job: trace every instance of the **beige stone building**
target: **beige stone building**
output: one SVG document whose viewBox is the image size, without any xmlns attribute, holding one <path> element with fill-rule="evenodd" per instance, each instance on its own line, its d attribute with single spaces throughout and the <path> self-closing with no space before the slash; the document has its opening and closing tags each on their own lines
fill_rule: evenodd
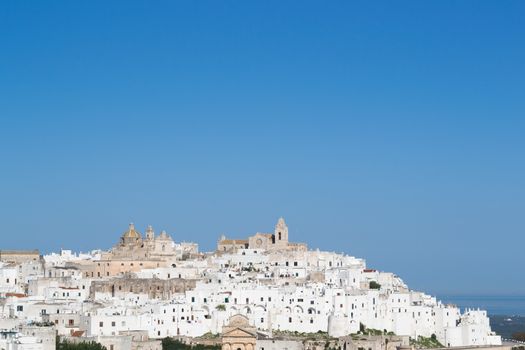
<svg viewBox="0 0 525 350">
<path fill-rule="evenodd" d="M 245 240 L 229 239 L 223 236 L 219 239 L 217 247 L 217 252 L 232 252 L 241 249 L 281 250 L 307 251 L 307 245 L 303 243 L 293 243 L 289 242 L 288 228 L 283 218 L 281 216 L 275 226 L 273 233 L 257 233 Z"/>
<path fill-rule="evenodd" d="M 169 235 L 163 230 L 159 236 L 155 236 L 152 226 L 148 226 L 144 239 L 141 234 L 136 229 L 132 222 L 127 230 L 123 233 L 118 244 L 113 247 L 109 252 L 102 255 L 102 260 L 170 260 L 175 259 L 176 255 L 175 243 Z"/>
<path fill-rule="evenodd" d="M 39 261 L 41 256 L 40 255 L 39 250 L 0 250 L 0 261 L 5 262 L 18 264 L 30 261 Z"/>
<path fill-rule="evenodd" d="M 123 233 L 118 243 L 109 251 L 101 255 L 101 259 L 96 261 L 87 261 L 77 264 L 83 273 L 83 276 L 87 278 L 104 278 L 118 276 L 131 272 L 136 272 L 141 270 L 169 266 L 174 263 L 177 257 L 177 253 L 174 241 L 164 230 L 159 236 L 155 236 L 152 226 L 148 226 L 145 237 L 135 229 L 134 225 L 130 224 L 128 230 Z"/>
<path fill-rule="evenodd" d="M 234 315 L 229 319 L 229 324 L 224 326 L 222 332 L 222 350 L 255 350 L 257 337 L 256 328 L 250 325 L 248 318 L 242 315 Z"/>
<path fill-rule="evenodd" d="M 124 297 L 127 293 L 148 294 L 149 299 L 156 299 L 169 300 L 176 294 L 184 293 L 195 288 L 196 282 L 195 280 L 178 279 L 179 278 L 164 280 L 155 278 L 151 279 L 137 278 L 115 278 L 103 281 L 95 281 L 91 284 L 90 293 L 90 298 L 95 299 L 97 293 L 109 294 L 113 297 Z"/>
</svg>

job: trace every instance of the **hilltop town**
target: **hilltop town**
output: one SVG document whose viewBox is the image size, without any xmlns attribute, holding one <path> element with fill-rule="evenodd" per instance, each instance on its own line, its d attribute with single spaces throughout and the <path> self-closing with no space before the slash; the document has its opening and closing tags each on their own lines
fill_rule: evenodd
<svg viewBox="0 0 525 350">
<path fill-rule="evenodd" d="M 271 233 L 259 233 L 240 239 L 221 236 L 214 252 L 200 253 L 197 244 L 177 242 L 163 230 L 158 236 L 150 225 L 143 234 L 132 224 L 118 237 L 118 241 L 111 250 L 77 253 L 67 250 L 41 256 L 38 251 L 0 251 L 0 349 L 55 349 L 55 335 L 72 342 L 97 341 L 109 350 L 132 349 L 161 349 L 161 339 L 172 337 L 184 342 L 219 344 L 224 349 L 323 349 L 327 347 L 346 349 L 393 349 L 405 347 L 472 347 L 501 345 L 501 337 L 491 331 L 486 310 L 461 310 L 453 305 L 446 305 L 423 292 L 412 290 L 394 273 L 367 268 L 365 260 L 347 255 L 311 249 L 306 244 L 290 241 L 289 231 L 284 219 L 280 217 Z"/>
</svg>

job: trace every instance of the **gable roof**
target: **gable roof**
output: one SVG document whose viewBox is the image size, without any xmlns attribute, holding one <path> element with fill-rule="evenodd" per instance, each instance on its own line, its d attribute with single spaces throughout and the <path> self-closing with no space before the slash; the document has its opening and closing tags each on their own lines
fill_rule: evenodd
<svg viewBox="0 0 525 350">
<path fill-rule="evenodd" d="M 246 329 L 240 328 L 241 327 L 237 327 L 230 329 L 223 333 L 222 338 L 228 337 L 256 337 L 256 332 L 252 332 Z"/>
</svg>

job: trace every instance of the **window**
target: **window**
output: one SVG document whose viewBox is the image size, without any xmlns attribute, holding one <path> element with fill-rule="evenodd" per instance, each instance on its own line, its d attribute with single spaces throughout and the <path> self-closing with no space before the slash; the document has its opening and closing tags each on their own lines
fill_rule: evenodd
<svg viewBox="0 0 525 350">
<path fill-rule="evenodd" d="M 289 317 L 289 323 L 292 323 L 292 317 Z"/>
<path fill-rule="evenodd" d="M 99 323 L 99 327 L 103 327 L 103 323 L 101 320 Z"/>
<path fill-rule="evenodd" d="M 116 322 L 114 320 L 112 323 L 111 321 L 111 326 L 114 327 L 116 326 Z"/>
</svg>

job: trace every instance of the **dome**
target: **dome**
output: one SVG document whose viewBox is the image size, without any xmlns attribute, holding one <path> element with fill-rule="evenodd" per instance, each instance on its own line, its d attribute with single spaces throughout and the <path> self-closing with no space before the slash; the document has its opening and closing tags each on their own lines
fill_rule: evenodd
<svg viewBox="0 0 525 350">
<path fill-rule="evenodd" d="M 162 240 L 171 240 L 171 237 L 166 233 L 167 232 L 163 230 L 159 236 L 158 235 L 157 239 Z"/>
<path fill-rule="evenodd" d="M 135 227 L 133 223 L 131 223 L 129 224 L 129 228 L 127 231 L 123 233 L 122 238 L 127 239 L 138 239 L 142 238 L 141 234 L 137 231 L 136 232 Z"/>
</svg>

